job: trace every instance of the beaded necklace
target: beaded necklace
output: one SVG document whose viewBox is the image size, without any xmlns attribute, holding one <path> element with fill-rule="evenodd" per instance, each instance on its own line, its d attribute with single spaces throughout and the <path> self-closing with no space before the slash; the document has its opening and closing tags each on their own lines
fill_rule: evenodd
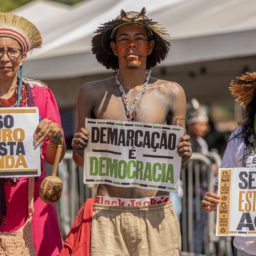
<svg viewBox="0 0 256 256">
<path fill-rule="evenodd" d="M 134 100 L 130 107 L 128 104 L 127 97 L 127 96 L 125 92 L 124 87 L 121 83 L 119 76 L 119 72 L 118 71 L 115 77 L 116 84 L 119 86 L 119 89 L 122 100 L 125 110 L 126 116 L 129 122 L 135 120 L 135 118 L 137 114 L 139 108 L 143 97 L 147 89 L 147 86 L 151 76 L 151 70 L 150 70 L 146 72 L 146 78 L 141 91 Z"/>
<path fill-rule="evenodd" d="M 16 88 L 12 96 L 7 99 L 4 99 L 0 98 L 0 107 L 16 107 L 18 102 L 18 88 Z M 27 97 L 26 86 L 22 86 L 22 89 L 20 97 L 20 106 L 26 106 L 28 98 Z"/>
</svg>

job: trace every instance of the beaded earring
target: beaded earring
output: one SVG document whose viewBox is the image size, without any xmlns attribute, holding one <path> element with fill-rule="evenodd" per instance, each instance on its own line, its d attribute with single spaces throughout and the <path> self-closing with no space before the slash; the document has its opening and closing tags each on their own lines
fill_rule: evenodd
<svg viewBox="0 0 256 256">
<path fill-rule="evenodd" d="M 17 101 L 15 105 L 15 107 L 19 107 L 20 103 L 22 97 L 21 96 L 23 77 L 23 67 L 22 64 L 19 68 L 18 73 L 19 82 L 18 86 L 17 97 Z"/>
</svg>

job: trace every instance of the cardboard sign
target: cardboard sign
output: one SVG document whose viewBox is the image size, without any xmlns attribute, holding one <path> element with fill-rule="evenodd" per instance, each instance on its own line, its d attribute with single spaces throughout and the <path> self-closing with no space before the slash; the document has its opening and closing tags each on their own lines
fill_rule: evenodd
<svg viewBox="0 0 256 256">
<path fill-rule="evenodd" d="M 177 152 L 177 144 L 179 139 L 184 133 L 184 129 L 179 126 L 174 126 L 123 121 L 87 119 L 85 126 L 90 135 L 88 144 L 85 150 L 84 159 L 84 182 L 98 184 L 110 184 L 114 186 L 127 187 L 138 187 L 146 189 L 153 189 L 165 191 L 176 191 L 177 181 L 180 177 L 181 159 Z"/>
<path fill-rule="evenodd" d="M 219 189 L 220 201 L 217 208 L 217 223 L 216 236 L 256 236 L 256 170 L 252 168 L 224 168 L 219 170 Z"/>
<path fill-rule="evenodd" d="M 26 107 L 22 108 L 0 108 L 0 177 L 9 177 L 32 176 L 37 176 L 41 175 L 40 152 L 40 147 L 35 148 L 33 144 L 33 135 L 36 128 L 39 122 L 39 118 L 38 109 L 34 107 L 33 108 Z"/>
</svg>

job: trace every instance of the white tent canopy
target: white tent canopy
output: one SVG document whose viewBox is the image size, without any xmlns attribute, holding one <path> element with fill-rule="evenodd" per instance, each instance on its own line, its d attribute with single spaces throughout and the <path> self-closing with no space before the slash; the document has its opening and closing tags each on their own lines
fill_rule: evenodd
<svg viewBox="0 0 256 256">
<path fill-rule="evenodd" d="M 111 20 L 118 15 L 121 9 L 139 11 L 144 5 L 147 9 L 147 14 L 155 20 L 162 24 L 169 32 L 173 40 L 170 53 L 167 58 L 161 65 L 166 66 L 184 64 L 203 61 L 237 57 L 244 56 L 253 56 L 256 52 L 256 13 L 256 1 L 246 0 L 228 0 L 230 1 L 216 0 L 209 1 L 201 0 L 167 0 L 163 1 L 149 0 L 87 0 L 81 4 L 69 8 L 67 13 L 57 13 L 43 20 L 32 19 L 36 17 L 34 9 L 33 17 L 26 16 L 34 21 L 42 31 L 45 44 L 42 49 L 35 51 L 26 65 L 26 73 L 31 76 L 43 79 L 51 79 L 69 77 L 74 77 L 91 74 L 106 72 L 105 68 L 99 64 L 91 53 L 91 38 L 93 33 L 101 23 Z M 42 13 L 42 9 L 37 11 Z"/>
<path fill-rule="evenodd" d="M 69 7 L 66 5 L 51 1 L 32 1 L 26 5 L 19 8 L 15 10 L 15 13 L 19 15 L 23 16 L 34 22 L 38 27 L 41 31 L 43 27 L 42 25 L 46 23 L 46 21 L 53 19 L 55 18 L 53 17 L 65 15 L 68 13 Z"/>
<path fill-rule="evenodd" d="M 156 4 L 156 0 L 122 0 L 124 1 L 116 0 L 107 0 L 103 1 L 99 0 L 90 0 L 70 11 L 69 15 L 65 20 L 61 19 L 56 25 L 56 21 L 53 27 L 57 28 L 54 33 L 58 35 L 51 41 L 46 43 L 43 49 L 39 53 L 39 55 L 48 55 L 49 51 L 53 50 L 53 55 L 56 55 L 55 51 L 60 47 L 64 47 L 69 44 L 72 44 L 78 40 L 82 40 L 89 36 L 91 38 L 92 34 L 97 28 L 100 24 L 112 19 L 119 15 L 121 9 L 128 10 L 133 10 L 140 11 L 144 5 L 147 7 L 148 13 L 151 13 L 158 10 L 162 8 L 168 8 L 175 3 L 185 1 L 183 0 L 167 0 L 160 4 Z M 60 35 L 60 30 L 62 30 L 62 34 Z M 72 48 L 76 49 L 76 45 Z M 86 45 L 88 47 L 90 48 L 90 45 Z"/>
</svg>

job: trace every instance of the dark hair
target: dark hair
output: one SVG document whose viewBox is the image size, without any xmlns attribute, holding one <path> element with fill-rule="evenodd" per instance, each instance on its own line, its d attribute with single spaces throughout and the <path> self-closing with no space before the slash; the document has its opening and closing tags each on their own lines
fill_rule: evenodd
<svg viewBox="0 0 256 256">
<path fill-rule="evenodd" d="M 253 141 L 255 141 L 256 139 L 256 135 L 254 129 L 254 123 L 256 112 L 256 94 L 254 91 L 254 95 L 253 98 L 250 102 L 246 107 L 245 112 L 245 117 L 243 121 L 239 124 L 242 126 L 242 130 L 241 133 L 244 139 L 244 142 L 246 146 L 253 146 Z"/>
<path fill-rule="evenodd" d="M 141 26 L 145 28 L 149 36 L 149 41 L 154 40 L 155 44 L 153 48 L 152 52 L 147 58 L 147 69 L 152 68 L 165 59 L 169 50 L 170 46 L 170 38 L 168 32 L 157 23 L 150 19 L 145 15 L 146 11 L 144 7 L 139 14 L 139 12 L 126 12 L 122 10 L 119 16 L 113 20 L 110 21 L 103 24 L 96 30 L 91 42 L 92 44 L 92 52 L 96 57 L 99 63 L 103 64 L 107 69 L 112 69 L 116 70 L 119 68 L 118 59 L 116 55 L 113 52 L 110 46 L 110 42 L 114 40 L 113 36 L 118 28 L 124 25 L 132 24 L 136 24 Z"/>
<path fill-rule="evenodd" d="M 254 141 L 256 141 L 256 135 L 254 130 L 254 126 L 256 111 L 256 94 L 254 90 L 254 94 L 253 98 L 247 106 L 246 105 L 244 116 L 245 114 L 244 120 L 239 123 L 241 126 L 241 132 L 240 132 L 234 137 L 238 137 L 243 138 L 243 140 L 245 144 L 245 151 L 243 157 L 243 162 L 245 165 L 245 162 L 249 154 L 250 155 L 254 150 Z"/>
</svg>

